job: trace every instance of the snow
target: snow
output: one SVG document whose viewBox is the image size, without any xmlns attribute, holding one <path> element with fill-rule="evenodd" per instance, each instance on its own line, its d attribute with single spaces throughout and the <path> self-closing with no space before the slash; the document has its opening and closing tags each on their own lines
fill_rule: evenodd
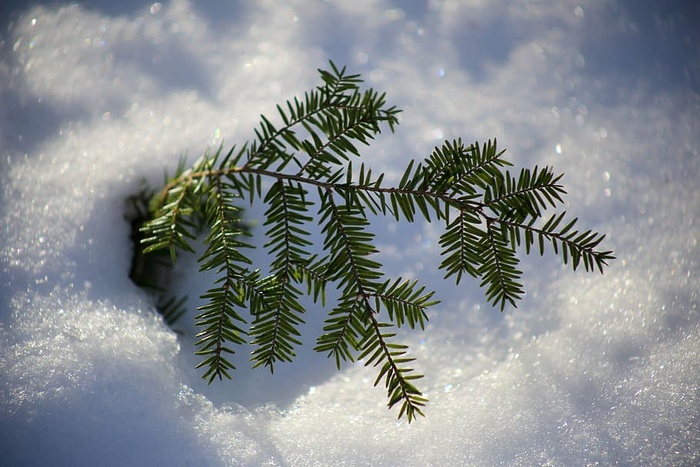
<svg viewBox="0 0 700 467">
<path fill-rule="evenodd" d="M 700 461 L 700 269 L 698 244 L 700 115 L 700 10 L 692 2 L 556 1 L 389 1 L 191 2 L 175 0 L 161 3 L 113 2 L 17 7 L 2 38 L 0 69 L 0 181 L 2 189 L 0 260 L 0 444 L 1 465 L 614 465 L 697 465 Z M 409 425 L 387 410 L 384 390 L 372 387 L 374 372 L 357 363 L 337 372 L 331 361 L 304 348 L 295 363 L 280 367 L 273 375 L 248 368 L 243 354 L 232 381 L 205 386 L 194 367 L 191 323 L 180 323 L 182 336 L 169 329 L 154 312 L 153 299 L 128 280 L 131 251 L 124 199 L 137 191 L 143 179 L 155 187 L 185 153 L 192 162 L 205 148 L 247 140 L 260 113 L 274 115 L 274 105 L 315 85 L 328 59 L 346 65 L 404 110 L 397 135 L 383 135 L 365 154 L 368 163 L 394 180 L 410 158 L 424 156 L 445 138 L 485 139 L 495 137 L 518 166 L 551 165 L 564 175 L 569 210 L 583 225 L 609 234 L 605 242 L 618 256 L 604 275 L 571 272 L 553 257 L 522 257 L 528 294 L 520 306 L 502 314 L 488 306 L 475 282 L 456 287 L 439 273 L 438 226 L 373 219 L 387 275 L 418 277 L 442 299 L 425 331 L 405 334 L 430 401 L 426 418 Z M 175 272 L 175 287 L 195 297 L 207 288 L 206 278 L 197 277 L 193 258 L 184 256 Z M 321 328 L 323 313 L 311 306 L 303 336 L 310 342 Z"/>
</svg>

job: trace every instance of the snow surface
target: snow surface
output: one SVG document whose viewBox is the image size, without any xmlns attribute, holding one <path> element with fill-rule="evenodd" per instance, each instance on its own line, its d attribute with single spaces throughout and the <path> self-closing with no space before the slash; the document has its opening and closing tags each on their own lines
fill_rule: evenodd
<svg viewBox="0 0 700 467">
<path fill-rule="evenodd" d="M 0 66 L 1 269 L 0 274 L 0 464 L 9 466 L 212 465 L 699 465 L 700 457 L 699 167 L 700 127 L 700 9 L 695 2 L 438 0 L 401 2 L 389 0 L 205 2 L 170 1 L 161 3 L 103 2 L 17 8 L 3 35 Z M 571 272 L 552 256 L 523 258 L 528 295 L 519 307 L 501 314 L 487 305 L 477 284 L 454 285 L 440 280 L 437 225 L 398 225 L 380 218 L 373 221 L 387 274 L 419 277 L 442 298 L 425 332 L 406 333 L 430 400 L 426 417 L 409 426 L 387 410 L 384 390 L 372 387 L 374 372 L 357 364 L 336 372 L 331 361 L 302 348 L 298 360 L 274 373 L 248 370 L 244 357 L 233 381 L 206 387 L 193 367 L 191 324 L 182 322 L 183 338 L 168 328 L 153 311 L 153 300 L 127 279 L 131 252 L 123 199 L 136 192 L 142 179 L 156 186 L 184 152 L 192 160 L 208 146 L 246 141 L 261 112 L 274 115 L 274 105 L 315 85 L 329 58 L 358 72 L 404 111 L 397 134 L 383 136 L 365 153 L 366 160 L 393 180 L 410 158 L 424 156 L 445 138 L 498 139 L 517 166 L 553 164 L 565 177 L 570 211 L 586 226 L 610 234 L 605 243 L 618 257 L 604 275 Z M 195 272 L 194 260 L 185 256 L 176 270 L 176 286 L 195 297 L 208 286 Z M 311 341 L 321 326 L 323 312 L 311 308 L 304 337 Z"/>
</svg>

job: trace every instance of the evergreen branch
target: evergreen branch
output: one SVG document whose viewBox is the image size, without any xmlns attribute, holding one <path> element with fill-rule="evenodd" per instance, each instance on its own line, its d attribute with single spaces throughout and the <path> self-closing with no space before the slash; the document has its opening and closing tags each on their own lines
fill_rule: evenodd
<svg viewBox="0 0 700 467">
<path fill-rule="evenodd" d="M 406 321 L 412 330 L 417 326 L 424 330 L 425 324 L 428 320 L 426 309 L 439 303 L 439 301 L 430 301 L 435 292 L 429 292 L 424 294 L 425 287 L 423 286 L 416 288 L 417 280 L 409 281 L 400 277 L 392 283 L 388 279 L 373 296 L 375 299 L 375 308 L 378 312 L 383 306 L 386 310 L 392 323 L 400 328 Z"/>
<path fill-rule="evenodd" d="M 195 197 L 191 182 L 171 185 L 160 196 L 157 208 L 150 208 L 155 211 L 152 219 L 144 223 L 141 229 L 143 236 L 141 242 L 144 246 L 143 253 L 150 253 L 162 249 L 167 248 L 173 263 L 176 257 L 176 249 L 193 252 L 193 248 L 189 245 L 189 240 L 195 239 L 194 226 L 191 218 L 199 204 L 199 198 Z"/>
<path fill-rule="evenodd" d="M 360 300 L 361 296 L 348 297 L 344 296 L 339 299 L 336 306 L 329 312 L 328 317 L 325 321 L 323 329 L 324 333 L 318 337 L 314 349 L 318 353 L 326 353 L 334 358 L 337 368 L 341 369 L 341 361 L 354 361 L 354 352 L 360 348 L 359 344 L 365 332 L 366 308 Z"/>
<path fill-rule="evenodd" d="M 550 207 L 556 207 L 558 203 L 563 203 L 562 195 L 566 193 L 562 186 L 558 183 L 562 175 L 555 176 L 548 166 L 540 170 L 535 166 L 534 170 L 522 169 L 517 180 L 507 172 L 503 175 L 495 176 L 491 178 L 483 194 L 483 205 L 502 218 L 511 218 L 517 222 L 521 222 L 530 217 L 540 217 L 543 209 Z"/>
<path fill-rule="evenodd" d="M 318 91 L 313 90 L 304 94 L 304 103 L 300 102 L 296 97 L 292 102 L 287 100 L 288 116 L 279 105 L 277 108 L 285 125 L 278 129 L 265 117 L 261 115 L 260 129 L 255 130 L 257 141 L 253 143 L 248 152 L 248 159 L 243 167 L 258 167 L 263 169 L 267 168 L 279 158 L 274 155 L 286 154 L 280 162 L 279 171 L 294 157 L 292 153 L 285 153 L 284 141 L 295 150 L 303 150 L 303 145 L 296 137 L 295 132 L 291 129 L 306 119 L 312 118 L 316 113 L 322 112 L 324 108 L 330 105 L 327 99 L 322 99 Z M 263 157 L 270 153 L 268 147 L 272 147 L 272 157 Z"/>
<path fill-rule="evenodd" d="M 485 262 L 481 249 L 483 242 L 484 232 L 478 228 L 481 220 L 477 214 L 468 210 L 460 210 L 455 219 L 448 224 L 446 229 L 440 238 L 441 255 L 445 257 L 438 268 L 446 270 L 445 279 L 456 274 L 456 283 L 459 284 L 465 272 L 476 278 L 480 275 L 478 268 Z"/>
<path fill-rule="evenodd" d="M 474 194 L 476 188 L 484 188 L 492 178 L 501 176 L 501 167 L 513 165 L 503 158 L 505 150 L 498 151 L 496 140 L 488 141 L 480 146 L 478 141 L 466 147 L 460 138 L 451 142 L 447 141 L 440 147 L 436 147 L 426 161 L 426 169 L 424 175 L 424 185 L 430 186 L 432 190 L 439 193 L 464 196 Z"/>
<path fill-rule="evenodd" d="M 339 165 L 344 161 L 348 161 L 350 155 L 360 157 L 360 153 L 352 141 L 354 140 L 366 145 L 381 131 L 379 124 L 385 121 L 396 122 L 395 109 L 381 110 L 384 103 L 384 96 L 369 90 L 362 95 L 357 91 L 351 96 L 349 104 L 342 107 L 343 113 L 336 108 L 327 112 L 324 119 L 309 119 L 309 123 L 304 125 L 313 138 L 313 143 L 305 144 L 304 148 L 309 157 L 307 161 L 299 170 L 297 174 L 307 173 L 314 178 L 318 178 L 328 174 L 330 165 Z M 319 137 L 313 129 L 310 124 L 322 131 L 327 137 L 326 142 Z"/>
<path fill-rule="evenodd" d="M 298 299 L 300 292 L 293 284 L 289 278 L 281 278 L 275 289 L 265 289 L 266 296 L 270 295 L 267 301 L 269 304 L 256 314 L 249 333 L 252 339 L 250 346 L 257 347 L 251 354 L 251 359 L 254 363 L 253 367 L 265 366 L 269 367 L 271 372 L 274 373 L 274 365 L 276 361 L 284 361 L 291 362 L 296 355 L 294 351 L 294 347 L 302 344 L 297 338 L 301 335 L 296 327 L 304 322 L 300 315 L 304 313 L 304 308 L 299 304 Z"/>
<path fill-rule="evenodd" d="M 307 295 L 312 296 L 315 303 L 320 301 L 321 305 L 325 307 L 326 299 L 326 288 L 328 281 L 325 268 L 325 263 L 316 260 L 316 254 L 303 262 L 292 262 L 295 274 L 300 277 L 300 282 L 305 282 L 307 286 Z"/>
<path fill-rule="evenodd" d="M 259 347 L 250 355 L 256 366 L 269 366 L 272 373 L 275 361 L 291 361 L 294 356 L 293 346 L 302 344 L 297 338 L 300 334 L 296 327 L 304 322 L 300 315 L 305 312 L 298 299 L 301 293 L 293 284 L 302 281 L 295 265 L 306 261 L 309 254 L 304 248 L 312 243 L 305 238 L 309 234 L 301 227 L 304 223 L 312 220 L 306 213 L 308 204 L 305 200 L 305 190 L 299 185 L 291 185 L 279 180 L 269 190 L 265 200 L 269 208 L 265 214 L 267 221 L 263 224 L 270 227 L 266 234 L 270 240 L 264 247 L 275 256 L 271 263 L 271 275 L 275 278 L 276 286 L 268 291 L 270 298 L 269 306 L 265 307 L 255 314 L 255 320 L 251 327 L 250 334 L 253 338 L 251 345 Z"/>
<path fill-rule="evenodd" d="M 360 345 L 362 352 L 358 358 L 365 361 L 365 366 L 371 365 L 375 367 L 383 364 L 373 385 L 377 386 L 384 378 L 389 400 L 387 405 L 390 409 L 401 401 L 401 407 L 398 415 L 399 419 L 405 414 L 409 423 L 418 415 L 425 416 L 420 407 L 425 406 L 427 400 L 412 382 L 424 376 L 419 374 L 409 374 L 414 372 L 413 368 L 402 366 L 414 362 L 415 358 L 404 357 L 409 346 L 402 344 L 389 343 L 389 339 L 395 337 L 395 333 L 383 333 L 382 329 L 392 327 L 392 324 L 378 322 L 374 313 L 368 313 L 370 321 L 370 327 Z"/>
<path fill-rule="evenodd" d="M 323 225 L 322 232 L 325 236 L 324 249 L 330 253 L 327 263 L 328 279 L 336 283 L 341 290 L 341 298 L 338 304 L 331 312 L 324 328 L 325 333 L 317 339 L 316 351 L 325 352 L 334 357 L 339 369 L 341 360 L 353 360 L 350 348 L 358 350 L 358 344 L 365 331 L 362 321 L 367 319 L 368 309 L 367 297 L 376 292 L 380 285 L 376 280 L 382 276 L 379 263 L 368 258 L 378 250 L 370 243 L 374 235 L 363 230 L 369 223 L 359 210 L 349 205 L 339 205 L 335 202 L 332 190 L 319 190 L 321 202 L 319 223 Z"/>
<path fill-rule="evenodd" d="M 467 150 L 458 138 L 459 145 L 455 147 L 455 143 L 451 146 L 446 142 L 443 146 L 444 150 L 449 151 L 457 151 L 463 161 L 464 166 L 464 171 L 454 182 L 450 188 L 450 192 L 461 199 L 468 197 L 476 192 L 476 188 L 484 189 L 492 178 L 502 176 L 502 168 L 511 166 L 513 164 L 504 158 L 505 150 L 498 150 L 497 145 L 497 140 L 489 140 L 481 145 L 478 141 L 468 146 Z"/>
<path fill-rule="evenodd" d="M 353 203 L 342 205 L 337 204 L 333 196 L 333 192 L 330 188 L 319 192 L 321 197 L 320 218 L 318 222 L 323 226 L 321 233 L 325 234 L 324 245 L 324 250 L 331 253 L 331 258 L 326 269 L 328 273 L 328 279 L 337 283 L 339 287 L 346 291 L 363 295 L 377 290 L 379 286 L 377 279 L 382 276 L 380 263 L 368 258 L 379 251 L 371 242 L 374 238 L 374 234 L 364 229 L 369 225 L 369 221 Z"/>
<path fill-rule="evenodd" d="M 586 271 L 592 271 L 596 269 L 603 274 L 603 267 L 608 266 L 608 262 L 616 258 L 611 250 L 602 251 L 596 250 L 606 236 L 588 230 L 582 233 L 574 228 L 578 221 L 576 217 L 558 230 L 558 228 L 566 216 L 566 212 L 552 215 L 541 228 L 533 227 L 534 219 L 527 225 L 518 224 L 507 220 L 498 221 L 507 226 L 512 236 L 512 244 L 521 245 L 521 231 L 523 231 L 526 253 L 529 254 L 533 244 L 537 241 L 540 255 L 544 255 L 544 243 L 549 241 L 555 254 L 559 255 L 560 249 L 564 264 L 568 264 L 570 258 L 575 271 L 582 262 Z"/>
<path fill-rule="evenodd" d="M 228 370 L 235 368 L 223 354 L 234 354 L 233 349 L 226 343 L 242 344 L 247 341 L 242 337 L 247 333 L 237 322 L 244 324 L 246 320 L 235 310 L 246 306 L 244 279 L 250 272 L 243 265 L 250 264 L 250 260 L 240 252 L 241 248 L 251 247 L 237 238 L 245 233 L 239 230 L 238 208 L 233 205 L 233 197 L 231 187 L 224 183 L 220 177 L 214 177 L 208 190 L 210 194 L 207 204 L 206 220 L 211 230 L 204 242 L 207 248 L 200 260 L 200 271 L 215 270 L 221 275 L 215 282 L 218 286 L 210 289 L 201 297 L 209 302 L 198 308 L 201 313 L 195 317 L 196 325 L 205 328 L 195 336 L 199 339 L 195 344 L 198 348 L 196 354 L 208 357 L 196 367 L 208 367 L 203 376 L 210 384 L 215 378 L 230 377 Z"/>
<path fill-rule="evenodd" d="M 494 231 L 491 223 L 487 223 L 486 234 L 482 239 L 479 250 L 482 254 L 482 262 L 476 273 L 482 278 L 481 286 L 486 288 L 486 297 L 494 306 L 498 304 L 502 312 L 507 302 L 516 307 L 516 300 L 519 300 L 524 293 L 523 287 L 520 281 L 522 274 L 516 267 L 519 262 L 514 251 L 500 233 Z"/>
<path fill-rule="evenodd" d="M 428 208 L 436 212 L 439 218 L 446 218 L 446 207 L 450 206 L 473 211 L 483 208 L 482 204 L 476 203 L 469 199 L 455 198 L 445 194 L 419 189 L 381 186 L 383 175 L 373 182 L 362 184 L 352 183 L 351 163 L 344 169 L 336 173 L 340 175 L 330 176 L 326 179 L 318 179 L 302 175 L 278 172 L 262 169 L 239 167 L 229 169 L 229 172 L 260 176 L 281 180 L 292 181 L 315 187 L 322 191 L 327 190 L 334 191 L 345 196 L 352 196 L 357 201 L 357 205 L 352 207 L 361 209 L 368 208 L 374 213 L 380 212 L 392 214 L 399 221 L 402 217 L 410 222 L 415 221 L 415 213 L 420 212 L 429 218 Z M 341 183 L 340 179 L 347 178 L 347 183 Z"/>
<path fill-rule="evenodd" d="M 362 81 L 358 75 L 345 75 L 345 68 L 339 70 L 331 63 L 334 73 L 319 70 L 326 85 L 305 93 L 303 103 L 296 99 L 286 102 L 287 111 L 278 105 L 277 110 L 285 125 L 277 129 L 265 116 L 261 116 L 260 128 L 256 130 L 257 142 L 251 147 L 245 167 L 269 168 L 275 161 L 280 162 L 275 170 L 280 171 L 293 159 L 300 168 L 299 173 L 305 172 L 324 174 L 327 170 L 324 164 L 330 162 L 337 163 L 346 158 L 349 152 L 359 157 L 359 152 L 352 143 L 352 138 L 368 145 L 369 139 L 373 139 L 373 135 L 380 132 L 379 123 L 387 122 L 392 131 L 398 122 L 396 115 L 399 111 L 394 108 L 383 109 L 385 98 L 384 94 L 379 95 L 371 89 L 361 93 L 358 86 Z M 311 139 L 299 140 L 293 128 L 299 125 L 309 133 Z M 303 165 L 294 154 L 299 151 L 305 152 L 310 158 Z M 315 128 L 323 133 L 327 141 L 318 134 Z M 324 159 L 322 163 L 316 162 L 320 158 Z"/>
<path fill-rule="evenodd" d="M 444 221 L 446 231 L 440 236 L 441 268 L 459 284 L 465 273 L 480 279 L 488 301 L 503 310 L 507 303 L 514 306 L 524 293 L 515 248 L 523 244 L 528 255 L 536 242 L 542 255 L 545 242 L 574 269 L 601 270 L 614 258 L 611 251 L 599 251 L 604 235 L 575 229 L 577 219 L 564 223 L 565 213 L 552 215 L 542 226 L 534 226 L 545 210 L 563 204 L 564 189 L 550 167 L 520 170 L 517 178 L 504 169 L 510 165 L 494 141 L 466 145 L 459 139 L 444 142 L 423 161 L 410 160 L 396 186 L 388 186 L 363 163 L 354 172 L 352 160 L 361 155 L 357 143 L 366 145 L 387 126 L 393 132 L 399 110 L 386 106 L 385 95 L 372 90 L 361 91 L 359 75 L 349 75 L 331 62 L 331 71 L 320 70 L 322 85 L 276 108 L 282 123 L 277 126 L 263 115 L 252 142 L 224 155 L 221 146 L 213 154 L 208 151 L 187 171 L 183 162 L 151 204 L 152 219 L 142 229 L 147 252 L 167 248 L 174 261 L 178 249 L 189 250 L 201 218 L 210 230 L 205 240 L 206 250 L 200 259 L 201 270 L 215 270 L 219 277 L 203 297 L 206 301 L 195 321 L 203 330 L 197 334 L 197 354 L 203 356 L 204 380 L 230 378 L 232 345 L 251 341 L 253 367 L 270 366 L 294 359 L 304 309 L 300 300 L 304 292 L 325 307 L 326 287 L 332 284 L 340 292 L 324 323 L 323 334 L 317 338 L 315 350 L 334 358 L 338 368 L 357 354 L 366 364 L 381 367 L 374 385 L 384 380 L 390 408 L 400 403 L 399 417 L 405 415 L 410 423 L 427 402 L 413 381 L 423 376 L 413 374 L 405 345 L 393 343 L 393 327 L 425 328 L 428 307 L 438 303 L 425 288 L 403 278 L 383 280 L 366 211 L 412 222 L 419 219 Z M 265 203 L 266 250 L 270 259 L 265 277 L 250 266 L 236 202 L 258 197 Z M 321 225 L 323 256 L 311 255 L 312 242 L 308 226 L 314 221 Z M 317 220 L 309 214 L 309 192 L 318 193 Z M 240 310 L 248 308 L 253 318 L 248 333 Z M 378 315 L 386 310 L 389 322 L 380 322 Z"/>
</svg>

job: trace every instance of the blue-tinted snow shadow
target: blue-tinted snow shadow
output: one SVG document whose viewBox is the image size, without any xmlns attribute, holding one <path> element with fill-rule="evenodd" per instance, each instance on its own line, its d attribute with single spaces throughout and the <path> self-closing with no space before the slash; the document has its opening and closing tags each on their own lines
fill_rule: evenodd
<svg viewBox="0 0 700 467">
<path fill-rule="evenodd" d="M 6 63 L 8 69 L 19 71 L 11 84 L 3 92 L 0 114 L 6 134 L 4 150 L 11 154 L 34 154 L 37 147 L 56 135 L 65 124 L 86 122 L 107 111 L 115 118 L 122 116 L 132 105 L 131 96 L 104 97 L 105 101 L 96 106 L 94 102 L 75 100 L 63 102 L 41 96 L 35 96 L 25 88 L 22 78 L 22 66 L 12 52 L 12 46 L 6 44 L 0 51 L 0 59 Z M 114 73 L 135 74 L 158 85 L 150 92 L 160 95 L 186 90 L 195 90 L 203 99 L 213 99 L 214 82 L 199 51 L 187 42 L 187 38 L 172 36 L 160 43 L 155 43 L 138 36 L 134 42 L 124 41 L 107 45 L 105 52 L 112 56 Z M 147 9 L 144 1 L 110 2 L 80 2 L 87 10 L 94 9 L 105 15 L 130 15 Z M 37 1 L 15 7 L 10 17 L 17 19 L 34 5 L 43 4 L 58 7 L 61 3 Z M 3 36 L 14 42 L 13 29 L 10 23 L 8 32 L 3 29 Z M 94 80 L 112 79 L 113 75 L 105 76 L 95 75 Z M 2 8 L 11 8 L 10 4 Z"/>
<path fill-rule="evenodd" d="M 54 0 L 4 0 L 0 5 L 0 33 L 4 33 L 8 25 L 19 18 L 23 13 L 37 6 L 41 6 L 52 9 L 67 5 L 74 2 Z M 118 1 L 100 0 L 81 0 L 78 4 L 90 10 L 97 11 L 105 15 L 113 16 L 122 15 L 131 15 L 145 8 L 155 2 L 144 0 L 122 0 Z"/>
<path fill-rule="evenodd" d="M 599 14 L 605 17 L 616 18 L 616 27 L 609 27 L 610 21 L 594 20 L 585 22 L 584 36 L 587 40 L 583 43 L 581 52 L 585 59 L 585 67 L 580 71 L 585 78 L 614 85 L 598 91 L 598 97 L 603 104 L 618 105 L 628 100 L 628 92 L 646 88 L 651 93 L 688 88 L 697 94 L 700 90 L 700 2 L 677 0 L 662 3 L 654 2 L 622 1 L 608 4 Z M 606 29 L 601 29 L 601 25 L 606 25 Z"/>
<path fill-rule="evenodd" d="M 0 448 L 3 458 L 3 465 L 48 465 L 60 466 L 93 465 L 186 465 L 219 465 L 218 456 L 204 446 L 205 441 L 197 437 L 195 431 L 177 418 L 172 409 L 173 399 L 156 394 L 153 390 L 159 386 L 152 375 L 144 374 L 124 380 L 109 374 L 99 374 L 97 381 L 84 387 L 75 388 L 69 383 L 58 391 L 47 390 L 46 398 L 6 412 L 0 418 Z"/>
<path fill-rule="evenodd" d="M 369 62 L 365 65 L 371 68 L 377 63 L 372 61 L 377 56 L 385 57 L 406 55 L 408 49 L 414 48 L 406 44 L 406 35 L 416 34 L 407 32 L 408 23 L 414 24 L 411 28 L 425 28 L 431 38 L 426 42 L 420 40 L 415 43 L 416 50 L 408 54 L 416 53 L 415 59 L 438 63 L 452 59 L 447 54 L 451 52 L 432 49 L 437 44 L 432 41 L 442 36 L 441 27 L 431 15 L 430 9 L 424 2 L 393 2 L 388 5 L 387 11 L 393 8 L 403 11 L 403 15 L 399 21 L 384 20 L 378 30 L 367 31 L 358 25 L 358 18 L 348 16 L 346 12 L 331 4 L 324 4 L 323 9 L 323 22 L 306 19 L 314 24 L 314 28 L 306 31 L 307 41 L 314 44 L 323 44 L 325 54 L 339 64 L 354 64 L 357 60 L 356 53 L 364 52 L 369 54 Z M 459 29 L 447 37 L 457 51 L 459 68 L 465 70 L 476 83 L 487 79 L 489 68 L 506 62 L 511 51 L 521 39 L 523 32 L 509 24 L 505 18 L 497 17 L 491 19 L 486 23 L 481 23 L 477 20 L 469 21 L 469 27 Z M 366 78 L 368 70 L 361 70 Z"/>
<path fill-rule="evenodd" d="M 502 66 L 508 59 L 512 50 L 522 40 L 516 28 L 512 27 L 504 18 L 495 18 L 487 24 L 483 24 L 476 21 L 468 22 L 470 27 L 460 29 L 453 34 L 450 39 L 458 51 L 458 61 L 459 69 L 466 71 L 475 83 L 481 83 L 489 78 L 488 69 Z"/>
</svg>

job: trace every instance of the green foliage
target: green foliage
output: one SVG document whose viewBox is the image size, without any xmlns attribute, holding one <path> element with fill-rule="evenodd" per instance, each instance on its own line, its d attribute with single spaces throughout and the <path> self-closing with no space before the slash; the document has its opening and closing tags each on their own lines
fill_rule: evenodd
<svg viewBox="0 0 700 467">
<path fill-rule="evenodd" d="M 413 371 L 407 346 L 396 341 L 396 327 L 425 328 L 428 308 L 438 303 L 416 280 L 384 278 L 367 215 L 378 214 L 412 222 L 421 219 L 444 223 L 445 230 L 440 239 L 442 262 L 440 267 L 459 284 L 465 273 L 479 279 L 489 301 L 502 310 L 508 304 L 515 305 L 524 293 L 515 248 L 523 244 L 526 254 L 535 246 L 542 255 L 547 244 L 575 269 L 600 270 L 613 258 L 611 251 L 596 250 L 605 236 L 576 228 L 576 220 L 564 221 L 565 213 L 555 214 L 542 223 L 545 210 L 563 204 L 561 178 L 548 167 L 523 169 L 513 176 L 495 142 L 464 144 L 460 139 L 445 142 L 423 161 L 410 161 L 397 186 L 388 186 L 364 164 L 352 165 L 361 155 L 359 145 L 366 145 L 384 129 L 395 130 L 399 109 L 387 106 L 384 94 L 360 88 L 361 79 L 331 64 L 331 71 L 320 71 L 323 85 L 278 107 L 279 125 L 262 116 L 253 141 L 236 150 L 207 152 L 189 169 L 182 163 L 151 204 L 153 219 L 143 226 L 145 251 L 168 250 L 174 260 L 178 250 L 192 251 L 198 217 L 209 227 L 205 252 L 199 260 L 201 270 L 214 270 L 218 276 L 196 318 L 199 331 L 197 345 L 205 380 L 229 378 L 233 366 L 228 358 L 239 344 L 250 343 L 252 365 L 274 368 L 276 364 L 294 359 L 305 311 L 300 299 L 306 295 L 325 306 L 328 286 L 340 294 L 330 308 L 315 349 L 334 359 L 337 365 L 358 359 L 379 369 L 375 385 L 385 383 L 390 408 L 398 404 L 409 422 L 421 414 L 426 400 L 414 383 L 423 376 Z M 248 242 L 249 232 L 241 228 L 239 203 L 261 201 L 267 206 L 263 225 L 269 264 L 254 266 L 244 252 L 253 246 Z M 310 233 L 318 224 L 324 244 L 313 245 Z"/>
<path fill-rule="evenodd" d="M 173 327 L 176 323 L 187 311 L 185 304 L 187 296 L 179 298 L 167 294 L 173 264 L 164 250 L 152 250 L 146 253 L 142 243 L 145 234 L 141 229 L 143 224 L 154 219 L 148 205 L 154 194 L 144 184 L 138 193 L 127 198 L 127 212 L 125 217 L 131 224 L 131 238 L 134 249 L 129 275 L 130 279 L 137 285 L 151 292 L 155 297 L 157 310 L 169 326 Z"/>
</svg>

